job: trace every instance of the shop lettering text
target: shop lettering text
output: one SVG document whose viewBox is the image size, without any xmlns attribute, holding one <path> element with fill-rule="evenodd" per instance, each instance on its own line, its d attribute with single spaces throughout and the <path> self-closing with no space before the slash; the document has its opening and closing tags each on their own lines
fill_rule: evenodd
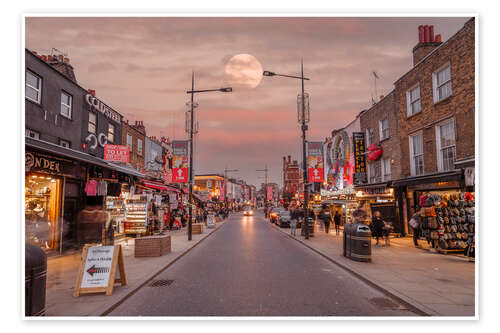
<svg viewBox="0 0 500 333">
<path fill-rule="evenodd" d="M 91 94 L 87 94 L 85 98 L 86 101 L 88 105 L 96 109 L 110 119 L 115 121 L 119 123 L 121 122 L 121 118 L 119 114 L 110 108 Z"/>
</svg>

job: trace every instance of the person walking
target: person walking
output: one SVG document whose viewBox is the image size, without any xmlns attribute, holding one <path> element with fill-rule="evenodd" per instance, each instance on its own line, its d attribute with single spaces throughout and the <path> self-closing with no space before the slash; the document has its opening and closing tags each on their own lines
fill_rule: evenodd
<svg viewBox="0 0 500 333">
<path fill-rule="evenodd" d="M 375 211 L 373 217 L 371 227 L 372 225 L 372 234 L 376 239 L 376 245 L 379 245 L 379 238 L 382 238 L 384 234 L 384 228 L 385 224 L 383 220 L 381 219 L 381 215 L 379 211 Z"/>
<path fill-rule="evenodd" d="M 329 229 L 331 221 L 331 217 L 329 212 L 328 210 L 324 210 L 321 215 L 323 220 L 325 231 L 326 235 L 327 234 L 329 233 Z"/>
<path fill-rule="evenodd" d="M 420 238 L 421 233 L 420 228 L 419 213 L 415 213 L 412 217 L 409 222 L 410 227 L 413 229 L 413 238 L 414 246 L 418 248 L 420 247 L 418 243 L 418 239 Z"/>
<path fill-rule="evenodd" d="M 290 222 L 291 234 L 291 235 L 296 236 L 297 219 L 295 218 L 291 218 Z"/>
<path fill-rule="evenodd" d="M 334 220 L 336 235 L 339 235 L 340 228 L 341 216 L 338 211 L 337 209 L 334 216 Z"/>
</svg>

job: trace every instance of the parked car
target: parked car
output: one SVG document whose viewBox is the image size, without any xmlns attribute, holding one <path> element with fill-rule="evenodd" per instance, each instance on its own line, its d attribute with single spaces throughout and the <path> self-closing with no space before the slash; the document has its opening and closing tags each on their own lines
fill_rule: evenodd
<svg viewBox="0 0 500 333">
<path fill-rule="evenodd" d="M 278 214 L 277 225 L 281 227 L 290 227 L 291 215 L 289 211 L 283 210 Z"/>
</svg>

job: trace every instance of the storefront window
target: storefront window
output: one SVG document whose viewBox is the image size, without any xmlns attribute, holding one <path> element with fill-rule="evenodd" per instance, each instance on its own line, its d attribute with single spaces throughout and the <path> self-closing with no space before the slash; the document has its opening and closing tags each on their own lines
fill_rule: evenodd
<svg viewBox="0 0 500 333">
<path fill-rule="evenodd" d="M 25 179 L 25 220 L 26 226 L 25 231 L 26 243 L 39 246 L 45 250 L 57 249 L 59 241 L 59 228 L 61 205 L 61 180 L 48 175 L 38 174 L 28 174 Z"/>
</svg>

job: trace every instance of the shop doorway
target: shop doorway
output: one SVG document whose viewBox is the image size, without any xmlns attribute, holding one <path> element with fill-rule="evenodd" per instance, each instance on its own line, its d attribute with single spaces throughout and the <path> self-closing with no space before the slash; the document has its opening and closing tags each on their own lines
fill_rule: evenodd
<svg viewBox="0 0 500 333">
<path fill-rule="evenodd" d="M 399 235 L 402 231 L 402 229 L 400 223 L 397 223 L 398 221 L 396 213 L 396 207 L 394 203 L 371 203 L 371 212 L 372 216 L 374 216 L 374 212 L 378 210 L 381 214 L 381 217 L 384 221 L 389 222 L 393 225 L 394 229 L 393 232 L 395 233 L 399 233 Z"/>
</svg>

